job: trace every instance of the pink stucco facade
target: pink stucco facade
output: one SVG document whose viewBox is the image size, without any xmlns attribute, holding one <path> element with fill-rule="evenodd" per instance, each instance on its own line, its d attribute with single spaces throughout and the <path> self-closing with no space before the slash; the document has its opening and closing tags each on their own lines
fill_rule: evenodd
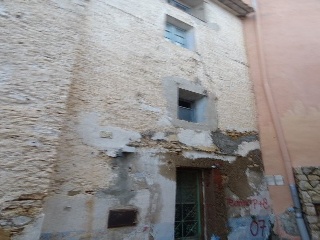
<svg viewBox="0 0 320 240">
<path fill-rule="evenodd" d="M 258 119 L 264 165 L 266 175 L 284 175 L 284 185 L 269 186 L 275 214 L 280 215 L 293 205 L 289 187 L 289 182 L 293 181 L 291 169 L 299 167 L 320 166 L 320 95 L 319 91 L 320 87 L 320 25 L 320 2 L 316 0 L 303 1 L 295 0 L 247 0 L 246 2 L 254 7 L 256 11 L 247 17 L 244 21 L 248 55 L 258 111 Z M 279 224 L 278 233 L 284 237 L 286 235 Z"/>
</svg>

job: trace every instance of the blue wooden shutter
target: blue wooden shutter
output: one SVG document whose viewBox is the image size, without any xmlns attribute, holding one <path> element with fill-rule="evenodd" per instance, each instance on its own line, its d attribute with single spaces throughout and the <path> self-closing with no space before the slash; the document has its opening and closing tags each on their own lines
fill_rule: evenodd
<svg viewBox="0 0 320 240">
<path fill-rule="evenodd" d="M 175 27 L 174 37 L 174 41 L 177 45 L 181 46 L 186 47 L 186 32 L 185 30 L 178 27 Z"/>
<path fill-rule="evenodd" d="M 173 25 L 169 23 L 166 23 L 165 34 L 165 38 L 171 41 L 172 43 L 173 39 Z"/>
</svg>

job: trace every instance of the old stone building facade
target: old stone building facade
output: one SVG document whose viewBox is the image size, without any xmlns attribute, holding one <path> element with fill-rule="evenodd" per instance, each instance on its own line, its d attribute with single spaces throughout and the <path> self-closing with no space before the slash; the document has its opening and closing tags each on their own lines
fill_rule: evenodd
<svg viewBox="0 0 320 240">
<path fill-rule="evenodd" d="M 1 50 L 1 127 L 1 202 L 0 239 L 111 239 L 153 239 L 162 240 L 191 238 L 203 239 L 269 239 L 274 223 L 269 195 L 265 181 L 257 131 L 255 106 L 252 85 L 248 76 L 248 67 L 243 36 L 242 22 L 240 17 L 253 10 L 241 1 L 219 1 L 109 0 L 35 1 L 1 1 L 0 6 L 1 27 L 3 31 Z"/>
</svg>

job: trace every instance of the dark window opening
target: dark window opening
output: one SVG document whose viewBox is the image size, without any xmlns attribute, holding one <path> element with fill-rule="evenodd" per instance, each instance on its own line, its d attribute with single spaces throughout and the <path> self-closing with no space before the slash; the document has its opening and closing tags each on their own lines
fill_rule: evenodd
<svg viewBox="0 0 320 240">
<path fill-rule="evenodd" d="M 177 115 L 178 119 L 190 122 L 198 123 L 205 122 L 205 112 L 207 101 L 206 97 L 203 95 L 183 89 L 179 89 L 178 92 L 178 111 Z"/>
<path fill-rule="evenodd" d="M 194 104 L 192 102 L 180 99 L 179 100 L 179 106 L 181 107 L 188 108 L 192 108 L 192 104 Z"/>
</svg>

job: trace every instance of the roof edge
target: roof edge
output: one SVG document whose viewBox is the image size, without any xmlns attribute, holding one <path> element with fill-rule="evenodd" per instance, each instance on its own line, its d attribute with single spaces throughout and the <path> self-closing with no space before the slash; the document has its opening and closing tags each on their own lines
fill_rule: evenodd
<svg viewBox="0 0 320 240">
<path fill-rule="evenodd" d="M 236 16 L 240 17 L 244 17 L 248 14 L 254 12 L 254 9 L 250 6 L 241 0 L 213 0 L 216 2 L 220 3 L 225 6 L 225 7 L 233 12 Z"/>
</svg>

